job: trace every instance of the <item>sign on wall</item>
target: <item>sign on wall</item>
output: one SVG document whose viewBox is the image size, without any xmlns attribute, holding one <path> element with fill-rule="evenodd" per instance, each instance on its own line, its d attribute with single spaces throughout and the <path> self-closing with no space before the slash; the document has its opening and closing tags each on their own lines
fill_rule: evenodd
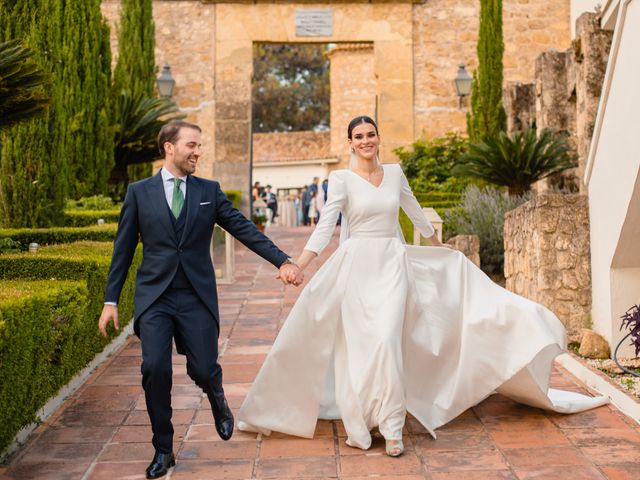
<svg viewBox="0 0 640 480">
<path fill-rule="evenodd" d="M 330 9 L 296 9 L 295 16 L 296 36 L 333 36 L 332 10 Z"/>
</svg>

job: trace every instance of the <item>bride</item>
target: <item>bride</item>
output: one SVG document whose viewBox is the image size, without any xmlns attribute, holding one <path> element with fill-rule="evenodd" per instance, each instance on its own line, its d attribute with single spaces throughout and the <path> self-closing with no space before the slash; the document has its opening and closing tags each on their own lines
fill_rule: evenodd
<svg viewBox="0 0 640 480">
<path fill-rule="evenodd" d="M 435 437 L 435 430 L 496 391 L 532 406 L 568 413 L 584 410 L 608 403 L 605 397 L 594 398 L 547 388 L 553 360 L 565 348 L 564 327 L 552 311 L 497 286 L 459 252 L 443 247 L 417 202 L 399 165 L 381 165 L 378 160 L 379 135 L 376 123 L 367 116 L 355 117 L 348 126 L 348 141 L 352 154 L 352 168 L 330 173 L 328 197 L 319 222 L 297 261 L 302 272 L 330 241 L 340 211 L 343 215 L 340 246 L 318 271 L 299 296 L 238 413 L 238 428 L 270 435 L 272 430 L 311 439 L 318 418 L 342 420 L 348 436 L 346 444 L 367 450 L 371 444 L 370 431 L 377 426 L 386 441 L 386 453 L 394 457 L 403 454 L 402 431 L 408 411 Z M 432 247 L 407 246 L 402 242 L 397 222 L 400 206 Z"/>
</svg>

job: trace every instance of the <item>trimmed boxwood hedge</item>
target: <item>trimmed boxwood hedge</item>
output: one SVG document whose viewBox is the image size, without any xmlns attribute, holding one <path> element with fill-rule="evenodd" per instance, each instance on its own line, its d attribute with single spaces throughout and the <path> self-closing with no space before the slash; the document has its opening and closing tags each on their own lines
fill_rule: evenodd
<svg viewBox="0 0 640 480">
<path fill-rule="evenodd" d="M 113 242 L 117 229 L 117 224 L 113 223 L 100 226 L 97 225 L 89 227 L 56 227 L 40 229 L 30 229 L 26 228 L 18 229 L 10 229 L 8 228 L 0 229 L 0 240 L 9 239 L 14 242 L 19 242 L 22 250 L 27 250 L 29 243 L 35 242 L 42 246 L 47 245 L 76 242 L 86 240 L 92 241 Z"/>
<path fill-rule="evenodd" d="M 414 195 L 422 207 L 433 207 L 443 220 L 445 211 L 456 207 L 461 202 L 461 194 L 453 192 L 429 192 L 425 193 L 417 192 Z M 413 242 L 413 232 L 414 228 L 412 222 L 404 212 L 400 210 L 399 220 L 406 242 L 410 244 Z M 445 222 L 443 225 L 443 241 L 447 236 L 447 226 Z"/>
<path fill-rule="evenodd" d="M 112 247 L 111 243 L 81 242 L 42 248 L 36 255 L 27 253 L 0 255 L 0 288 L 5 292 L 0 298 L 0 412 L 0 452 L 6 448 L 20 429 L 37 419 L 37 412 L 51 397 L 100 352 L 116 333 L 112 327 L 109 331 L 110 336 L 106 339 L 101 336 L 96 325 L 102 308 Z M 132 319 L 135 272 L 141 259 L 141 247 L 136 254 L 123 289 L 118 309 L 121 329 Z"/>
<path fill-rule="evenodd" d="M 64 225 L 68 227 L 81 227 L 97 225 L 98 219 L 102 218 L 107 223 L 117 223 L 119 218 L 120 209 L 100 210 L 89 210 L 71 209 L 64 211 Z"/>
</svg>

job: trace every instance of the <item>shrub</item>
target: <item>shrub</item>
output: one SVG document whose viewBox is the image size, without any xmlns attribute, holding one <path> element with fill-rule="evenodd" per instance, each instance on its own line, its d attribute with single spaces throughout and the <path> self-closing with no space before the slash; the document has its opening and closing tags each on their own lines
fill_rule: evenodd
<svg viewBox="0 0 640 480">
<path fill-rule="evenodd" d="M 0 253 L 13 252 L 23 250 L 23 246 L 20 242 L 12 240 L 11 238 L 0 238 Z"/>
<path fill-rule="evenodd" d="M 411 150 L 403 147 L 394 150 L 400 159 L 402 167 L 412 189 L 416 192 L 462 192 L 469 183 L 474 183 L 471 179 L 452 176 L 452 170 L 457 163 L 459 158 L 467 151 L 468 145 L 467 140 L 457 133 L 449 133 L 443 136 L 430 139 L 418 139 L 411 146 Z"/>
<path fill-rule="evenodd" d="M 235 208 L 239 208 L 241 203 L 243 192 L 239 190 L 226 190 L 225 193 Z"/>
<path fill-rule="evenodd" d="M 9 254 L 0 256 L 0 276 L 4 279 L 0 281 L 0 379 L 0 451 L 6 448 L 18 431 L 36 419 L 37 411 L 64 385 L 99 353 L 116 333 L 111 328 L 109 340 L 104 338 L 98 333 L 97 320 L 102 308 L 111 251 L 111 243 L 81 242 L 82 243 L 42 248 L 38 254 Z M 136 270 L 141 258 L 141 249 L 138 249 L 121 295 L 119 306 L 120 325 L 125 326 L 133 316 L 133 294 Z"/>
<path fill-rule="evenodd" d="M 117 230 L 117 224 L 107 224 L 100 226 L 97 225 L 89 227 L 57 227 L 42 229 L 0 229 L 0 240 L 9 239 L 14 242 L 18 242 L 25 251 L 28 247 L 29 243 L 35 242 L 41 245 L 49 245 L 82 241 L 113 241 Z"/>
<path fill-rule="evenodd" d="M 107 223 L 118 223 L 120 209 L 100 210 L 90 210 L 70 209 L 64 211 L 64 222 L 65 226 L 74 227 L 82 227 L 86 226 L 97 225 L 98 219 L 102 218 Z"/>
<path fill-rule="evenodd" d="M 96 195 L 89 197 L 83 197 L 77 200 L 68 199 L 65 204 L 65 208 L 71 210 L 112 210 L 116 208 L 116 205 L 110 197 L 103 195 Z"/>
<path fill-rule="evenodd" d="M 479 235 L 480 241 L 480 249 L 481 269 L 487 273 L 502 273 L 504 264 L 504 241 L 503 237 L 504 217 L 506 213 L 528 200 L 528 196 L 509 196 L 503 191 L 488 187 L 481 189 L 475 186 L 470 186 L 463 194 L 460 206 L 446 211 L 443 218 L 448 227 L 447 237 L 459 234 Z"/>
<path fill-rule="evenodd" d="M 492 136 L 485 136 L 482 142 L 470 144 L 469 152 L 462 156 L 460 162 L 453 170 L 454 174 L 473 177 L 496 185 L 508 187 L 510 195 L 518 196 L 529 192 L 533 183 L 548 176 L 576 166 L 574 153 L 565 135 L 556 133 L 545 128 L 538 138 L 535 128 L 529 128 L 524 132 L 516 132 L 510 137 L 504 131 Z"/>
</svg>

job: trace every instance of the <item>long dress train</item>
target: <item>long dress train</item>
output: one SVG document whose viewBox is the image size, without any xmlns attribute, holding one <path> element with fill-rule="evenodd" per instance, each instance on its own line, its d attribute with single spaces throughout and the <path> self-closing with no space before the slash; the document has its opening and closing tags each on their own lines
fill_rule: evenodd
<svg viewBox="0 0 640 480">
<path fill-rule="evenodd" d="M 435 437 L 435 430 L 496 391 L 525 404 L 566 413 L 581 411 L 607 403 L 608 399 L 549 389 L 548 385 L 553 359 L 565 348 L 564 327 L 550 310 L 497 286 L 461 253 L 440 247 L 406 246 L 398 237 L 398 211 L 401 206 L 424 236 L 434 234 L 398 165 L 385 165 L 382 183 L 376 187 L 349 170 L 333 171 L 329 179 L 329 195 L 319 222 L 305 248 L 319 253 L 329 242 L 340 210 L 348 225 L 348 237 L 317 272 L 299 296 L 238 413 L 238 428 L 268 434 L 273 430 L 311 439 L 318 418 L 342 419 L 350 445 L 366 449 L 371 445 L 370 430 L 377 426 L 386 439 L 400 439 L 407 410 Z"/>
</svg>

